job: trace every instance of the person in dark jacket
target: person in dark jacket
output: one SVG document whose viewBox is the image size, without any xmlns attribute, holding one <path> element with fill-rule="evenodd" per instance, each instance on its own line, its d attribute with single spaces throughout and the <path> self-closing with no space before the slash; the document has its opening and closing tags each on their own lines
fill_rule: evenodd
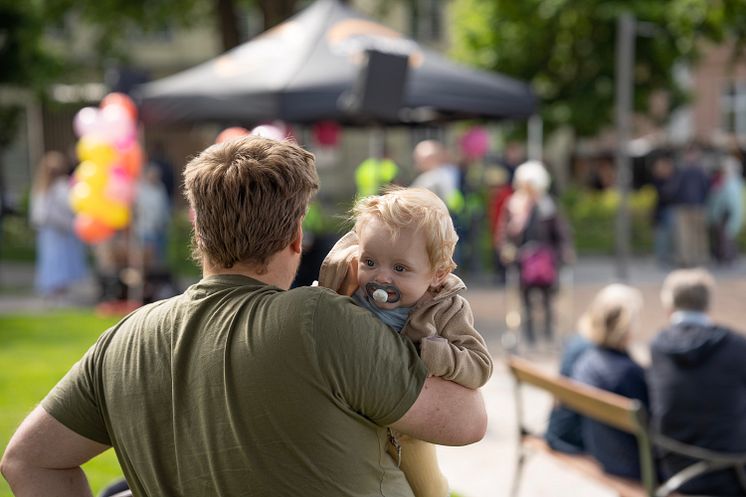
<svg viewBox="0 0 746 497">
<path fill-rule="evenodd" d="M 644 370 L 630 356 L 627 350 L 637 325 L 638 317 L 642 307 L 642 297 L 639 290 L 622 284 L 612 284 L 601 290 L 594 299 L 581 322 L 581 333 L 594 344 L 577 360 L 570 377 L 577 381 L 633 399 L 639 400 L 644 406 L 648 407 L 648 394 Z M 641 476 L 638 445 L 633 435 L 588 418 L 582 417 L 581 425 L 583 444 L 587 453 L 595 458 L 607 473 L 627 478 L 639 480 Z"/>
<path fill-rule="evenodd" d="M 574 410 L 568 408 L 561 404 L 556 404 L 550 414 L 544 437 L 551 448 L 558 451 L 572 454 L 585 453 L 585 446 L 583 442 L 582 427 L 582 416 Z M 580 334 L 574 334 L 566 343 L 563 349 L 559 373 L 563 376 L 570 377 L 575 365 L 585 352 L 594 345 Z"/>
<path fill-rule="evenodd" d="M 667 436 L 688 444 L 720 452 L 746 453 L 746 339 L 730 330 L 713 322 L 708 313 L 714 278 L 704 269 L 675 270 L 664 281 L 661 296 L 663 306 L 670 314 L 670 325 L 655 337 L 651 345 L 651 366 L 648 379 L 650 387 L 653 429 Z M 746 489 L 740 485 L 733 469 L 705 474 L 682 487 L 681 492 L 716 496 L 746 496 Z M 664 452 L 661 459 L 661 470 L 665 478 L 696 462 L 688 458 Z"/>
<path fill-rule="evenodd" d="M 678 265 L 685 267 L 690 267 L 706 263 L 709 253 L 706 223 L 706 202 L 710 186 L 710 182 L 702 164 L 701 151 L 697 145 L 691 144 L 686 149 L 679 169 L 673 177 L 671 188 L 672 194 L 671 201 L 674 218 L 674 236 Z"/>
</svg>

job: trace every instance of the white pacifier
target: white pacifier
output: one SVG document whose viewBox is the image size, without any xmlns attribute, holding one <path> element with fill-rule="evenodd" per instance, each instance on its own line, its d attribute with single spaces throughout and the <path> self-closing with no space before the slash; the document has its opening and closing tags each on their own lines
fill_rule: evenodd
<svg viewBox="0 0 746 497">
<path fill-rule="evenodd" d="M 399 301 L 401 297 L 398 288 L 392 285 L 382 285 L 372 282 L 370 282 L 365 285 L 365 289 L 367 296 L 379 304 L 388 303 L 394 303 Z"/>
<path fill-rule="evenodd" d="M 384 289 L 380 288 L 378 288 L 373 292 L 372 296 L 375 301 L 379 303 L 383 303 L 387 302 L 388 298 L 388 294 Z"/>
</svg>

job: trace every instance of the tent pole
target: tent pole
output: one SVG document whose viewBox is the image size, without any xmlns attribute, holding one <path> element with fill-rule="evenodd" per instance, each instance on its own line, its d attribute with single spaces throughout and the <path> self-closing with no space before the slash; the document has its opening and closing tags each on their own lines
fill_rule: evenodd
<svg viewBox="0 0 746 497">
<path fill-rule="evenodd" d="M 383 126 L 379 124 L 374 124 L 370 132 L 369 151 L 370 158 L 382 159 L 385 155 L 386 134 Z"/>
<path fill-rule="evenodd" d="M 540 115 L 534 114 L 528 119 L 528 133 L 527 154 L 529 160 L 534 160 L 541 161 L 543 154 L 543 121 Z"/>
</svg>

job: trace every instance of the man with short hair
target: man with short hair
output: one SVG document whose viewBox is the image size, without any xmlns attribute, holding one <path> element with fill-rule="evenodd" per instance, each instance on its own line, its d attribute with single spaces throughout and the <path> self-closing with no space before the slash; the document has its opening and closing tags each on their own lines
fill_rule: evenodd
<svg viewBox="0 0 746 497">
<path fill-rule="evenodd" d="M 660 433 L 684 443 L 721 452 L 746 453 L 746 338 L 714 323 L 708 314 L 714 280 L 705 269 L 674 270 L 664 281 L 661 296 L 663 306 L 670 316 L 670 325 L 656 336 L 651 345 L 651 366 L 648 379 L 651 403 L 652 427 Z M 717 496 L 746 495 L 746 489 L 740 485 L 736 474 L 732 469 L 704 474 L 682 487 L 681 492 Z M 661 463 L 662 475 L 667 478 L 695 462 L 690 458 L 663 452 Z"/>
<path fill-rule="evenodd" d="M 481 393 L 438 378 L 430 378 L 413 345 L 348 298 L 315 286 L 288 290 L 300 262 L 302 239 L 301 223 L 318 183 L 313 156 L 295 144 L 250 136 L 212 146 L 191 161 L 185 169 L 185 193 L 194 212 L 195 255 L 202 264 L 203 278 L 181 295 L 143 307 L 107 330 L 22 424 L 8 445 L 0 467 L 16 496 L 46 495 L 69 496 L 91 495 L 80 465 L 113 445 L 134 496 L 302 496 L 360 495 L 413 496 L 404 476 L 386 450 L 387 427 L 433 443 L 460 445 L 480 440 L 486 430 L 486 415 Z"/>
</svg>

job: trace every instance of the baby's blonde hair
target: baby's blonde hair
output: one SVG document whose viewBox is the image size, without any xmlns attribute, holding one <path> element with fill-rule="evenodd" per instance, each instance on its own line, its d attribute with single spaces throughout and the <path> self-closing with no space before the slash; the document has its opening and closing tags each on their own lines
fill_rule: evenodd
<svg viewBox="0 0 746 497">
<path fill-rule="evenodd" d="M 421 188 L 404 188 L 395 186 L 386 188 L 384 194 L 360 198 L 356 203 L 351 212 L 354 223 L 354 231 L 359 236 L 362 229 L 370 218 L 376 218 L 389 228 L 392 234 L 396 235 L 398 231 L 405 228 L 424 231 L 427 251 L 432 271 L 452 272 L 456 267 L 453 255 L 458 238 L 450 215 L 446 206 L 440 198 L 429 190 Z"/>
</svg>

